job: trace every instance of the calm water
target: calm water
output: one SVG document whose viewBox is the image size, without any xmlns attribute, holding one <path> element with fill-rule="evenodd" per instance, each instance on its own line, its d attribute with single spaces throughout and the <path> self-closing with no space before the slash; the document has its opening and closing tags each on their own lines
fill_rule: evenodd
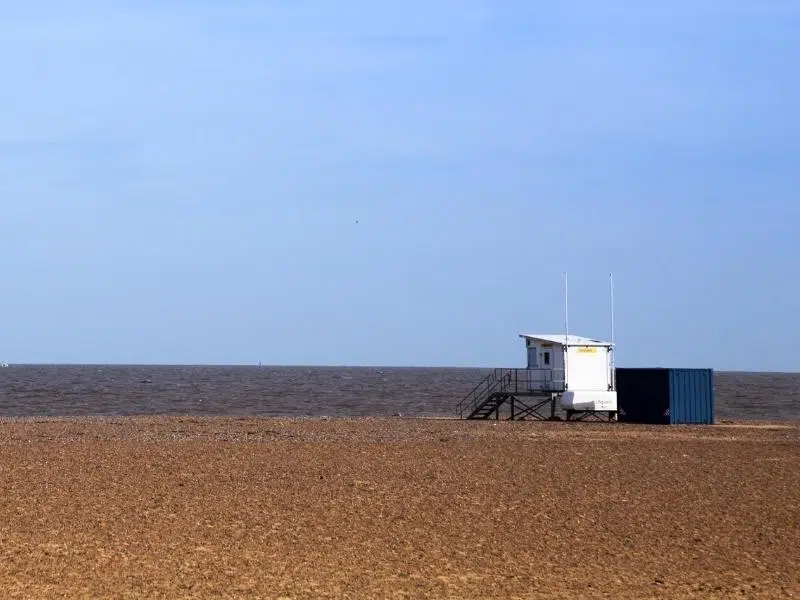
<svg viewBox="0 0 800 600">
<path fill-rule="evenodd" d="M 0 417 L 157 414 L 162 415 L 299 416 L 388 416 L 398 413 L 408 416 L 454 416 L 457 403 L 486 373 L 481 369 L 351 368 L 161 366 L 13 366 L 0 369 Z M 716 373 L 717 419 L 800 420 L 800 374 Z"/>
</svg>

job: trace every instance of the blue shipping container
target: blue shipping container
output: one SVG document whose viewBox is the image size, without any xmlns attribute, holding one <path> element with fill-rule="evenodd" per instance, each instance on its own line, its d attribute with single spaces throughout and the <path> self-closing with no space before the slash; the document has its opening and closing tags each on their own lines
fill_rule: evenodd
<svg viewBox="0 0 800 600">
<path fill-rule="evenodd" d="M 618 400 L 618 421 L 625 422 L 660 424 L 712 424 L 714 420 L 714 378 L 712 369 L 636 368 L 618 368 L 615 375 Z"/>
</svg>

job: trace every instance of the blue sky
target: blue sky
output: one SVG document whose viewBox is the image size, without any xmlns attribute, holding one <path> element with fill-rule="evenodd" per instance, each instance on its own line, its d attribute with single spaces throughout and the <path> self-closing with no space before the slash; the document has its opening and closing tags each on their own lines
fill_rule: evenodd
<svg viewBox="0 0 800 600">
<path fill-rule="evenodd" d="M 2 274 L 0 358 L 10 362 L 223 363 L 512 366 L 525 364 L 519 333 L 563 331 L 563 272 L 570 273 L 570 330 L 581 335 L 608 337 L 608 272 L 616 278 L 617 363 L 630 366 L 700 366 L 720 369 L 797 370 L 800 302 L 800 77 L 800 5 L 793 1 L 600 2 L 431 0 L 386 4 L 370 2 L 79 1 L 4 3 L 0 20 L 0 178 Z"/>
</svg>

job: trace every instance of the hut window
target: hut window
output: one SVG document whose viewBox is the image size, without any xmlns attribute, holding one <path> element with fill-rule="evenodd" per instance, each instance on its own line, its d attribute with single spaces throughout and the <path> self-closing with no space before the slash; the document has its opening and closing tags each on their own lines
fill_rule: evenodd
<svg viewBox="0 0 800 600">
<path fill-rule="evenodd" d="M 544 352 L 544 362 L 545 366 L 549 366 L 550 364 L 550 352 L 548 351 L 549 352 Z"/>
</svg>

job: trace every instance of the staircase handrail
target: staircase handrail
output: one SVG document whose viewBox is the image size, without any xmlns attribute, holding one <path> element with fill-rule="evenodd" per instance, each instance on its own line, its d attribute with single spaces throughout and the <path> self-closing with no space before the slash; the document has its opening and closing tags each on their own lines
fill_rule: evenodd
<svg viewBox="0 0 800 600">
<path fill-rule="evenodd" d="M 457 409 L 461 418 L 463 418 L 465 414 L 469 414 L 477 408 L 479 402 L 483 401 L 490 395 L 495 392 L 498 385 L 502 384 L 502 369 L 494 369 L 483 378 L 457 405 Z"/>
<path fill-rule="evenodd" d="M 457 408 L 460 418 L 464 418 L 464 414 L 470 414 L 484 401 L 493 393 L 505 391 L 511 382 L 511 373 L 512 369 L 496 368 L 488 374 L 458 403 Z"/>
</svg>

